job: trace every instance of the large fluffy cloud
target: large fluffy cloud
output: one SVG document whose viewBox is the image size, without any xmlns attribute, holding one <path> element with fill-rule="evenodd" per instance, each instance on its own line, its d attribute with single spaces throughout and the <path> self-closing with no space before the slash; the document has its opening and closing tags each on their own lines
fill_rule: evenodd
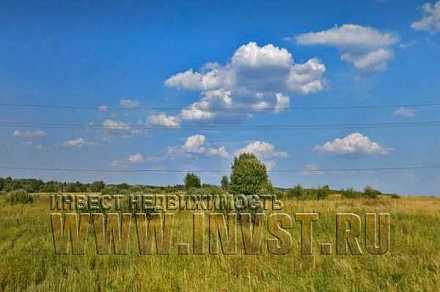
<svg viewBox="0 0 440 292">
<path fill-rule="evenodd" d="M 330 29 L 318 32 L 313 32 L 301 34 L 295 37 L 297 43 L 303 45 L 324 45 L 338 48 L 341 52 L 341 59 L 352 64 L 357 69 L 365 71 L 374 71 L 383 70 L 387 68 L 388 63 L 393 57 L 392 45 L 398 42 L 398 38 L 390 33 L 383 33 L 371 27 L 367 27 L 353 24 L 345 24 L 341 26 L 336 26 Z"/>
<path fill-rule="evenodd" d="M 208 147 L 206 141 L 206 137 L 203 135 L 197 134 L 187 137 L 185 142 L 182 146 L 174 147 L 169 148 L 168 152 L 172 155 L 185 154 L 196 155 L 211 156 L 215 156 L 228 159 L 229 155 L 224 146 L 222 146 L 217 148 L 213 147 Z"/>
<path fill-rule="evenodd" d="M 420 20 L 413 22 L 411 26 L 414 30 L 424 31 L 439 32 L 440 30 L 440 1 L 439 1 L 434 4 L 428 3 L 426 3 L 422 6 L 423 16 Z"/>
<path fill-rule="evenodd" d="M 242 46 L 236 50 L 227 64 L 223 65 L 216 63 L 207 63 L 199 72 L 191 69 L 175 74 L 165 81 L 166 86 L 200 92 L 200 100 L 183 109 L 178 116 L 183 120 L 203 120 L 215 118 L 225 112 L 244 111 L 271 111 L 278 112 L 288 109 L 290 102 L 290 94 L 300 94 L 305 95 L 320 91 L 324 88 L 324 82 L 323 75 L 327 67 L 314 57 L 303 64 L 295 63 L 292 54 L 284 48 L 280 48 L 270 44 L 263 46 L 251 42 Z"/>
<path fill-rule="evenodd" d="M 343 138 L 337 138 L 332 141 L 328 141 L 322 145 L 317 145 L 314 149 L 319 152 L 337 155 L 383 155 L 388 154 L 390 150 L 376 142 L 370 140 L 370 138 L 359 133 L 353 133 Z"/>
</svg>

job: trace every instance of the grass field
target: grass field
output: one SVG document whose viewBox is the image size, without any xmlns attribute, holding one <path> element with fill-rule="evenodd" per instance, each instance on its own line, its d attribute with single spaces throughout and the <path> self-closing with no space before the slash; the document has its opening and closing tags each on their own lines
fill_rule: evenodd
<svg viewBox="0 0 440 292">
<path fill-rule="evenodd" d="M 83 256 L 62 256 L 54 254 L 50 225 L 48 201 L 40 197 L 33 204 L 21 205 L 10 205 L 0 198 L 0 291 L 131 291 L 340 291 L 438 291 L 440 286 L 440 199 L 415 197 L 396 199 L 387 198 L 375 199 L 332 199 L 317 201 L 285 201 L 284 212 L 290 213 L 308 211 L 320 212 L 320 220 L 314 228 L 315 241 L 334 240 L 335 212 L 354 212 L 361 215 L 369 211 L 391 213 L 391 251 L 383 256 L 360 255 L 356 256 L 317 255 L 310 257 L 301 257 L 298 239 L 300 227 L 297 223 L 292 230 L 295 245 L 287 256 L 264 255 L 248 256 L 179 255 L 175 252 L 169 255 L 139 256 L 134 248 L 129 256 L 97 255 L 89 241 L 87 254 Z M 176 219 L 172 242 L 191 239 L 192 214 L 179 212 Z"/>
</svg>

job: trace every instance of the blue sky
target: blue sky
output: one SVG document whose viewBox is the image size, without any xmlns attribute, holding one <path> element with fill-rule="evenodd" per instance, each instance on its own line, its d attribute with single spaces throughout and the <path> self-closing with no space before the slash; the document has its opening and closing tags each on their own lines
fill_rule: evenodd
<svg viewBox="0 0 440 292">
<path fill-rule="evenodd" d="M 362 188 L 369 184 L 384 191 L 408 194 L 439 194 L 440 178 L 437 169 L 358 172 L 329 172 L 328 169 L 397 167 L 417 165 L 440 165 L 440 139 L 437 127 L 359 128 L 337 128 L 334 124 L 411 123 L 438 120 L 439 106 L 404 106 L 439 102 L 440 77 L 440 2 L 390 1 L 355 1 L 343 4 L 327 1 L 224 1 L 218 3 L 195 1 L 152 3 L 148 1 L 126 1 L 117 4 L 113 1 L 3 1 L 0 5 L 1 34 L 0 59 L 0 148 L 0 175 L 49 179 L 140 183 L 145 184 L 173 184 L 182 182 L 183 173 L 102 173 L 30 170 L 10 170 L 1 167 L 79 168 L 124 170 L 145 169 L 181 170 L 225 170 L 224 173 L 200 173 L 204 182 L 218 183 L 222 174 L 227 174 L 234 155 L 244 151 L 254 152 L 269 166 L 273 183 L 278 186 L 306 185 Z M 317 130 L 283 129 L 276 125 L 321 125 Z M 16 107 L 10 105 L 68 105 L 72 108 Z M 355 109 L 364 105 L 394 105 L 389 107 Z M 352 107 L 335 109 L 327 107 Z"/>
</svg>

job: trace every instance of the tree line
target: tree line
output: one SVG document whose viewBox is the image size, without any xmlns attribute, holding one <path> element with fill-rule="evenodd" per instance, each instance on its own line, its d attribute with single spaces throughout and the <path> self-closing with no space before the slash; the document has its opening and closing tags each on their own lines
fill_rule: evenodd
<svg viewBox="0 0 440 292">
<path fill-rule="evenodd" d="M 333 194 L 339 194 L 344 197 L 351 198 L 367 197 L 368 198 L 376 198 L 381 195 L 390 195 L 394 197 L 399 197 L 394 194 L 385 194 L 373 188 L 368 186 L 362 191 L 358 191 L 353 189 L 333 190 L 328 186 L 311 189 L 297 185 L 292 188 L 284 189 L 273 187 L 268 176 L 266 166 L 254 154 L 248 153 L 243 153 L 235 157 L 231 168 L 231 172 L 230 176 L 223 176 L 220 181 L 220 186 L 207 184 L 202 184 L 200 177 L 193 173 L 187 173 L 182 184 L 166 186 L 140 185 L 130 185 L 126 183 L 116 184 L 107 184 L 103 181 L 95 181 L 91 183 L 73 182 L 63 182 L 51 180 L 46 182 L 39 179 L 15 179 L 10 177 L 0 178 L 0 192 L 5 193 L 20 190 L 30 193 L 81 192 L 93 192 L 105 194 L 120 194 L 136 192 L 157 192 L 162 193 L 179 191 L 194 192 L 202 192 L 214 195 L 226 192 L 237 194 L 251 195 L 256 194 L 276 194 L 281 197 L 287 198 L 308 199 L 324 199 Z"/>
</svg>

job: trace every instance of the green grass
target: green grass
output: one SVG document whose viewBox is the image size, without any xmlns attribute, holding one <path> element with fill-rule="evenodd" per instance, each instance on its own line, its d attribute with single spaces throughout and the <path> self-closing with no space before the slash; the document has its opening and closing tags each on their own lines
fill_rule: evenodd
<svg viewBox="0 0 440 292">
<path fill-rule="evenodd" d="M 440 284 L 440 200 L 431 198 L 413 198 L 368 200 L 364 199 L 333 199 L 318 201 L 288 201 L 283 211 L 287 213 L 310 211 L 319 212 L 321 219 L 314 229 L 315 242 L 334 240 L 335 213 L 344 211 L 362 214 L 369 212 L 391 212 L 391 252 L 383 256 L 362 255 L 358 256 L 325 256 L 301 257 L 299 250 L 299 224 L 295 223 L 292 233 L 295 245 L 287 256 L 262 255 L 256 256 L 235 255 L 231 256 L 194 255 L 182 256 L 173 252 L 169 255 L 138 256 L 135 241 L 130 243 L 132 247 L 130 256 L 97 255 L 93 247 L 93 242 L 88 242 L 88 253 L 83 256 L 62 256 L 54 254 L 50 227 L 48 201 L 41 197 L 32 204 L 10 205 L 0 198 L 0 291 L 131 291 L 340 291 L 438 291 Z M 172 242 L 191 241 L 191 213 L 179 212 L 176 218 Z"/>
</svg>

